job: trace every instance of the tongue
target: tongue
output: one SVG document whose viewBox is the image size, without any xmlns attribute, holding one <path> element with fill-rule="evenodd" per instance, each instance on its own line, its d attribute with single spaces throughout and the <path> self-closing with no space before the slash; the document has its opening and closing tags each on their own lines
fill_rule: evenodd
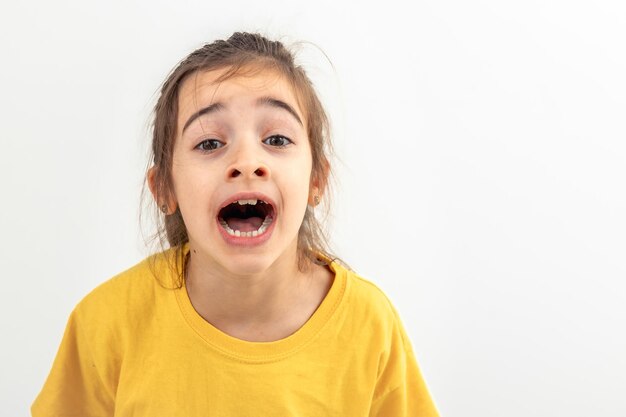
<svg viewBox="0 0 626 417">
<path fill-rule="evenodd" d="M 263 219 L 259 217 L 252 217 L 245 219 L 241 219 L 233 217 L 224 219 L 232 230 L 238 230 L 242 232 L 254 231 L 259 229 L 259 228 L 263 222 Z"/>
</svg>

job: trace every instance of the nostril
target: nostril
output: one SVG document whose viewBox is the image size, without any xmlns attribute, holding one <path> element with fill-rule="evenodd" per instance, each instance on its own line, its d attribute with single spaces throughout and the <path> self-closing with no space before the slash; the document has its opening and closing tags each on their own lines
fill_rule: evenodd
<svg viewBox="0 0 626 417">
<path fill-rule="evenodd" d="M 254 171 L 246 169 L 241 170 L 236 168 L 230 168 L 227 174 L 229 178 L 233 179 L 241 176 L 245 176 L 246 178 L 254 176 L 264 178 L 268 176 L 268 171 L 266 167 L 261 167 L 254 170 Z"/>
</svg>

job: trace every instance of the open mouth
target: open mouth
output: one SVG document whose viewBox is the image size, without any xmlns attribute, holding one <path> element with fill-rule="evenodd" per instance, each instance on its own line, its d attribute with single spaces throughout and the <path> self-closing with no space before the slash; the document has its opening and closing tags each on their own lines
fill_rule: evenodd
<svg viewBox="0 0 626 417">
<path fill-rule="evenodd" d="M 274 218 L 274 209 L 272 205 L 262 200 L 252 199 L 247 199 L 243 200 L 238 200 L 226 206 L 219 211 L 218 218 L 219 223 L 229 235 L 240 237 L 255 237 L 263 234 L 270 226 Z"/>
</svg>

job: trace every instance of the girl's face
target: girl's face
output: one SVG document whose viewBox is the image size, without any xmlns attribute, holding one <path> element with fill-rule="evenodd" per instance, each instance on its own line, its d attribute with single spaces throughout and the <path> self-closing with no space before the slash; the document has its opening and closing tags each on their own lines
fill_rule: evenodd
<svg viewBox="0 0 626 417">
<path fill-rule="evenodd" d="M 244 275 L 264 272 L 279 261 L 285 264 L 296 263 L 298 233 L 308 202 L 312 200 L 313 192 L 311 185 L 312 156 L 304 118 L 291 86 L 281 75 L 269 70 L 255 72 L 251 75 L 238 75 L 221 82 L 215 82 L 224 70 L 195 73 L 183 83 L 179 92 L 178 129 L 174 148 L 172 172 L 175 198 L 185 223 L 192 248 L 201 259 L 202 264 L 209 265 L 217 272 Z"/>
</svg>

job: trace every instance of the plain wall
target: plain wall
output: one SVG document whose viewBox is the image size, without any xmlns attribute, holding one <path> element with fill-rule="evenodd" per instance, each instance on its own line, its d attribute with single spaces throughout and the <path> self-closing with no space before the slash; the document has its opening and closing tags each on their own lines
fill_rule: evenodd
<svg viewBox="0 0 626 417">
<path fill-rule="evenodd" d="M 241 1 L 235 2 L 109 1 L 38 1 L 4 4 L 0 12 L 0 193 L 2 200 L 0 222 L 1 332 L 0 415 L 25 417 L 49 370 L 71 309 L 90 289 L 148 255 L 138 224 L 140 194 L 147 157 L 149 116 L 160 84 L 179 59 L 204 43 L 240 30 L 258 31 L 286 42 L 308 40 L 329 55 L 334 70 L 316 46 L 304 45 L 302 59 L 319 89 L 335 126 L 337 180 L 331 230 L 337 253 L 357 271 L 383 288 L 401 313 L 428 384 L 443 416 L 475 417 L 558 416 L 624 416 L 626 379 L 626 122 L 626 8 L 622 1 L 500 1 L 336 2 Z"/>
</svg>

